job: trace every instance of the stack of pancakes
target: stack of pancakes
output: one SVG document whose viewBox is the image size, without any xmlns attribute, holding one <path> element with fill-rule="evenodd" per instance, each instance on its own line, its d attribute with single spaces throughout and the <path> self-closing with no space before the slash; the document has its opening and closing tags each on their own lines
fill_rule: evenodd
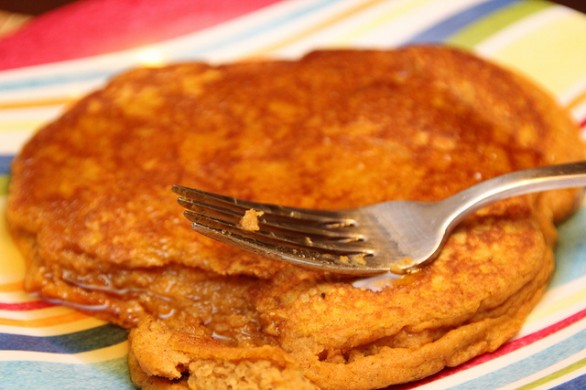
<svg viewBox="0 0 586 390">
<path fill-rule="evenodd" d="M 354 50 L 316 51 L 296 61 L 262 61 L 214 66 L 199 62 L 130 70 L 83 99 L 33 137 L 14 161 L 8 208 L 9 227 L 27 262 L 26 289 L 131 329 L 129 362 L 133 381 L 141 388 L 278 388 L 369 389 L 416 380 L 495 349 L 514 336 L 541 295 L 552 272 L 555 225 L 577 207 L 577 191 L 564 190 L 514 198 L 485 207 L 464 221 L 452 235 L 438 259 L 416 274 L 391 281 L 377 291 L 359 286 L 347 276 L 305 269 L 237 249 L 194 233 L 170 189 L 175 183 L 250 200 L 310 208 L 340 209 L 399 199 L 429 201 L 441 199 L 485 179 L 514 170 L 583 159 L 584 151 L 576 126 L 548 95 L 520 76 L 471 55 L 446 47 L 419 46 L 387 51 Z"/>
</svg>

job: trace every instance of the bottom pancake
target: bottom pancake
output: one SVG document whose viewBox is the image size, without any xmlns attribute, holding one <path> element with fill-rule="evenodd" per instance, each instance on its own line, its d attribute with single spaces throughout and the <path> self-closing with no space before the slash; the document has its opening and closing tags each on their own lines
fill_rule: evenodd
<svg viewBox="0 0 586 390">
<path fill-rule="evenodd" d="M 389 200 L 436 201 L 488 178 L 517 169 L 580 160 L 585 156 L 578 128 L 552 98 L 522 77 L 469 54 L 448 47 L 418 46 L 386 51 L 362 50 L 318 51 L 294 61 L 267 61 L 219 65 L 191 63 L 128 71 L 80 101 L 52 123 L 40 130 L 14 160 L 8 202 L 8 226 L 27 263 L 25 289 L 53 302 L 61 302 L 130 329 L 129 364 L 133 382 L 143 388 L 277 388 L 370 389 L 417 380 L 495 349 L 515 335 L 546 287 L 554 266 L 555 225 L 576 210 L 577 191 L 566 190 L 513 198 L 486 207 L 465 219 L 450 237 L 437 260 L 414 275 L 364 280 L 306 269 L 242 251 L 194 233 L 170 187 L 177 184 L 256 201 L 325 209 L 344 209 Z"/>
<path fill-rule="evenodd" d="M 242 302 L 242 291 L 223 285 L 227 280 L 217 279 L 215 289 L 222 292 L 215 303 L 226 301 L 228 306 L 215 309 L 227 316 L 220 322 L 223 328 L 210 330 L 209 325 L 193 323 L 187 326 L 185 321 L 173 318 L 166 321 L 147 318 L 130 332 L 132 379 L 146 389 L 151 382 L 181 384 L 193 388 L 246 388 L 253 382 L 261 388 L 371 389 L 423 378 L 449 366 L 456 366 L 482 353 L 493 351 L 518 332 L 524 319 L 539 299 L 553 269 L 552 253 L 534 219 L 533 210 L 523 201 L 508 203 L 469 220 L 454 234 L 438 260 L 419 273 L 391 282 L 378 292 L 357 288 L 350 283 L 306 278 L 293 272 L 281 275 L 268 284 L 256 285 L 246 293 L 247 300 Z M 242 326 L 257 323 L 264 340 Z"/>
</svg>

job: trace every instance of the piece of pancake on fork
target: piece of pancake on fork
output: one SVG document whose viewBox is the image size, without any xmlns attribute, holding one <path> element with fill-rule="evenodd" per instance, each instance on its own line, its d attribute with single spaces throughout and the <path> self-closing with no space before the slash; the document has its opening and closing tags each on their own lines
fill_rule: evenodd
<svg viewBox="0 0 586 390">
<path fill-rule="evenodd" d="M 487 206 L 465 220 L 451 236 L 438 259 L 415 274 L 378 283 L 357 283 L 356 278 L 301 268 L 234 248 L 194 233 L 170 189 L 178 184 L 246 199 L 308 208 L 341 209 L 400 199 L 428 201 L 441 199 L 480 181 L 514 170 L 584 159 L 584 148 L 576 125 L 548 94 L 521 76 L 465 52 L 442 46 L 415 46 L 392 50 L 337 50 L 313 52 L 297 60 L 270 60 L 219 65 L 187 63 L 127 71 L 74 105 L 59 118 L 38 131 L 14 161 L 8 206 L 8 225 L 27 262 L 26 290 L 131 329 L 129 363 L 133 382 L 141 388 L 273 388 L 370 389 L 417 380 L 495 349 L 515 335 L 546 287 L 554 266 L 555 225 L 578 208 L 578 190 L 564 190 L 518 197 Z"/>
</svg>

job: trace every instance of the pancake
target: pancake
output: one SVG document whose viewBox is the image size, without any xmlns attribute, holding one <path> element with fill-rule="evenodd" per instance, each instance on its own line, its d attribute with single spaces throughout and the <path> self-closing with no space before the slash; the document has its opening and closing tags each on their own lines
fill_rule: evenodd
<svg viewBox="0 0 586 390">
<path fill-rule="evenodd" d="M 54 302 L 60 302 L 130 329 L 129 365 L 133 382 L 141 388 L 220 388 L 370 389 L 417 380 L 497 348 L 516 334 L 545 289 L 554 266 L 555 224 L 577 209 L 578 191 L 565 190 L 518 197 L 487 206 L 465 220 L 453 233 L 437 260 L 414 275 L 379 282 L 311 270 L 255 255 L 194 233 L 170 189 L 175 183 L 250 200 L 321 209 L 340 209 L 399 199 L 427 201 L 441 199 L 485 179 L 514 170 L 583 159 L 584 151 L 577 127 L 551 97 L 523 77 L 465 52 L 442 46 L 415 46 L 392 50 L 337 50 L 313 52 L 297 60 L 269 60 L 217 65 L 189 63 L 131 70 L 114 78 L 107 85 L 84 98 L 34 136 L 13 162 L 7 213 L 9 227 L 27 262 L 26 289 Z"/>
</svg>

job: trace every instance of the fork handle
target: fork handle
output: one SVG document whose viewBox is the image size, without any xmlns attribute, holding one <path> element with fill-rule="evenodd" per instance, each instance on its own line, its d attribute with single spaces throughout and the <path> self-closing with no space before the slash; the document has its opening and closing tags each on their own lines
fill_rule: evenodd
<svg viewBox="0 0 586 390">
<path fill-rule="evenodd" d="M 586 186 L 586 161 L 541 167 L 513 172 L 490 179 L 468 188 L 442 201 L 453 206 L 449 208 L 454 221 L 453 225 L 472 212 L 484 206 L 497 201 L 519 195 L 558 189 L 582 187 Z"/>
</svg>

